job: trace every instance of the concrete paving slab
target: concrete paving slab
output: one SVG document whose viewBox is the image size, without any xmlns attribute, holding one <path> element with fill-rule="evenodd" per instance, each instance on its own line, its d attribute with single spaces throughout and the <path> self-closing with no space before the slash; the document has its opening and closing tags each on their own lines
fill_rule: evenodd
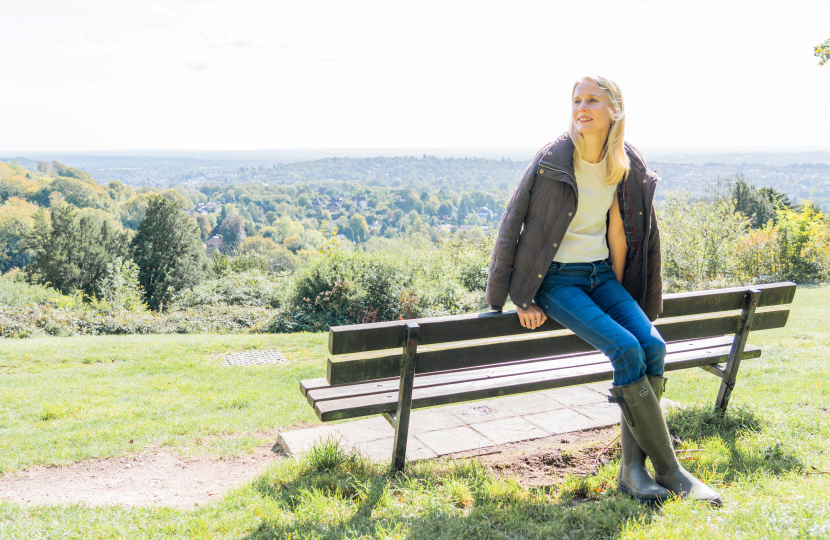
<svg viewBox="0 0 830 540">
<path fill-rule="evenodd" d="M 582 414 L 570 409 L 560 409 L 557 410 L 525 416 L 524 418 L 541 429 L 551 434 L 557 434 L 594 428 L 602 426 L 603 424 Z"/>
<path fill-rule="evenodd" d="M 443 409 L 424 409 L 411 412 L 409 429 L 410 434 L 416 434 L 450 428 L 466 425 L 460 418 L 448 411 Z"/>
<path fill-rule="evenodd" d="M 409 438 L 410 442 L 414 437 L 438 455 L 443 455 L 486 447 L 493 446 L 495 443 L 488 438 L 467 426 L 463 426 L 444 430 L 423 433 Z"/>
<path fill-rule="evenodd" d="M 604 381 L 602 382 L 592 383 L 582 386 L 585 388 L 590 389 L 599 393 L 607 397 L 611 395 L 609 390 L 612 385 L 612 381 Z"/>
<path fill-rule="evenodd" d="M 488 422 L 478 423 L 471 426 L 472 428 L 498 445 L 546 437 L 550 434 L 520 417 L 514 417 Z"/>
<path fill-rule="evenodd" d="M 505 407 L 514 413 L 519 416 L 553 410 L 566 407 L 562 403 L 543 393 L 538 392 L 536 393 L 501 398 L 492 401 L 500 408 Z"/>
<path fill-rule="evenodd" d="M 471 424 L 518 416 L 511 410 L 506 406 L 501 406 L 500 403 L 503 398 L 499 398 L 480 402 L 470 403 L 459 406 L 447 407 L 446 410 L 458 418 L 465 424 Z"/>
<path fill-rule="evenodd" d="M 619 406 L 607 402 L 606 396 L 609 383 L 597 383 L 579 387 L 570 387 L 438 408 L 413 411 L 410 421 L 407 460 L 426 459 L 448 454 L 558 434 L 618 424 L 620 417 Z M 391 460 L 394 430 L 383 417 L 375 416 L 367 419 L 280 433 L 278 443 L 289 455 L 298 456 L 308 451 L 315 442 L 333 438 L 340 441 L 344 448 L 356 448 L 374 459 Z M 662 404 L 664 411 L 683 405 L 664 398 Z"/>
<path fill-rule="evenodd" d="M 604 403 L 595 403 L 588 405 L 580 406 L 571 408 L 575 411 L 601 423 L 604 426 L 619 424 L 621 417 L 620 409 L 618 405 L 606 402 Z"/>
<path fill-rule="evenodd" d="M 323 426 L 280 433 L 277 442 L 288 454 L 296 457 L 306 452 L 312 447 L 314 443 L 324 441 L 330 438 L 341 441 L 344 445 L 348 444 L 343 434 L 338 431 L 335 426 L 327 425 Z"/>
<path fill-rule="evenodd" d="M 394 436 L 394 429 L 385 418 L 379 416 L 371 418 L 339 424 L 334 426 L 350 444 L 372 441 Z"/>
<path fill-rule="evenodd" d="M 542 391 L 539 393 L 558 401 L 568 407 L 575 406 L 580 406 L 593 403 L 603 402 L 607 402 L 606 397 L 596 391 L 585 386 L 577 386 L 573 387 L 566 387 Z"/>
<path fill-rule="evenodd" d="M 358 443 L 352 446 L 360 451 L 363 455 L 374 461 L 391 462 L 394 441 L 394 437 L 387 437 L 387 438 L 371 441 Z M 407 446 L 406 459 L 409 461 L 434 458 L 438 455 L 415 438 L 410 436 L 407 442 Z"/>
</svg>

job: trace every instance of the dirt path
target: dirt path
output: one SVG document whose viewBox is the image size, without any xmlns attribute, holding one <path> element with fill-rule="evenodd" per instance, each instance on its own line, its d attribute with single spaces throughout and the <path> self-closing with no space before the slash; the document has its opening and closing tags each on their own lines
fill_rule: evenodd
<svg viewBox="0 0 830 540">
<path fill-rule="evenodd" d="M 132 457 L 90 461 L 65 466 L 33 467 L 25 471 L 13 472 L 0 477 L 0 499 L 21 504 L 65 504 L 81 502 L 91 505 L 165 506 L 189 509 L 224 495 L 227 490 L 252 480 L 271 464 L 285 457 L 278 449 L 272 450 L 272 446 L 265 446 L 246 456 L 221 460 L 212 460 L 205 458 L 186 458 L 163 452 Z"/>
<path fill-rule="evenodd" d="M 285 458 L 278 447 L 262 446 L 249 456 L 220 460 L 211 460 L 207 458 L 186 458 L 163 452 L 124 458 L 98 460 L 63 466 L 33 467 L 25 471 L 13 472 L 0 477 L 0 499 L 21 504 L 67 504 L 81 502 L 91 505 L 162 506 L 190 509 L 223 496 L 229 490 L 252 480 L 271 464 Z M 584 475 L 594 470 L 596 458 L 612 456 L 618 445 L 615 428 L 602 428 L 493 447 L 484 452 L 470 451 L 440 458 L 478 458 L 499 477 L 516 477 L 524 486 L 547 486 L 558 484 L 567 475 Z"/>
<path fill-rule="evenodd" d="M 598 463 L 604 463 L 613 457 L 619 449 L 618 430 L 614 427 L 607 427 L 563 434 L 537 439 L 493 447 L 480 452 L 472 451 L 446 456 L 440 459 L 472 458 L 481 460 L 497 477 L 513 477 L 526 487 L 552 486 L 561 482 L 567 475 L 580 476 L 594 472 Z"/>
</svg>

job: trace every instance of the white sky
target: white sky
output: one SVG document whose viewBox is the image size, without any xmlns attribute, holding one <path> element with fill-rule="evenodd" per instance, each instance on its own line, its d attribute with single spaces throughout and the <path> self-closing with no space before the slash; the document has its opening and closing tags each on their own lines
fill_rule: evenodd
<svg viewBox="0 0 830 540">
<path fill-rule="evenodd" d="M 272 148 L 539 147 L 567 129 L 572 84 L 580 75 L 597 73 L 614 79 L 622 86 L 627 106 L 627 139 L 641 147 L 830 146 L 830 65 L 819 68 L 811 48 L 830 37 L 830 0 L 547 1 L 290 1 L 0 0 L 0 151 L 25 150 L 221 149 L 234 150 Z"/>
</svg>

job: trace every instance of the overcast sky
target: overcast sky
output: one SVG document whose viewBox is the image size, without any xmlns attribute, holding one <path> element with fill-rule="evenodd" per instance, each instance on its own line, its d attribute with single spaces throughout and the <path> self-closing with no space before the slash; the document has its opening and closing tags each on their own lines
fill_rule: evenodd
<svg viewBox="0 0 830 540">
<path fill-rule="evenodd" d="M 539 147 L 567 129 L 572 83 L 584 74 L 602 74 L 620 83 L 627 103 L 627 140 L 644 147 L 830 147 L 830 65 L 819 68 L 811 48 L 830 37 L 830 0 L 547 1 L 288 1 L 0 0 L 0 151 L 27 150 L 70 151 L 86 150 L 171 149 Z"/>
</svg>

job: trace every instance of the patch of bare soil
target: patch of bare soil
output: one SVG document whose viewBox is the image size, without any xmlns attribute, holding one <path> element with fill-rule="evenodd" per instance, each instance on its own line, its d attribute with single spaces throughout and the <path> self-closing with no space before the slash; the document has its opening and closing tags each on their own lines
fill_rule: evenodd
<svg viewBox="0 0 830 540">
<path fill-rule="evenodd" d="M 591 430 L 574 432 L 494 447 L 481 452 L 472 451 L 455 454 L 446 458 L 474 458 L 480 460 L 498 477 L 514 477 L 524 486 L 551 486 L 559 483 L 568 475 L 580 476 L 594 472 L 598 463 L 608 462 L 619 450 L 618 428 L 608 427 Z"/>
<path fill-rule="evenodd" d="M 111 505 L 140 506 L 167 506 L 187 509 L 204 504 L 223 495 L 226 491 L 250 481 L 271 464 L 286 457 L 277 446 L 264 446 L 243 457 L 215 460 L 204 458 L 186 458 L 163 452 L 139 455 L 128 458 L 104 459 L 63 466 L 34 467 L 0 476 L 0 499 L 21 504 L 66 504 L 80 502 L 94 506 Z"/>
</svg>

